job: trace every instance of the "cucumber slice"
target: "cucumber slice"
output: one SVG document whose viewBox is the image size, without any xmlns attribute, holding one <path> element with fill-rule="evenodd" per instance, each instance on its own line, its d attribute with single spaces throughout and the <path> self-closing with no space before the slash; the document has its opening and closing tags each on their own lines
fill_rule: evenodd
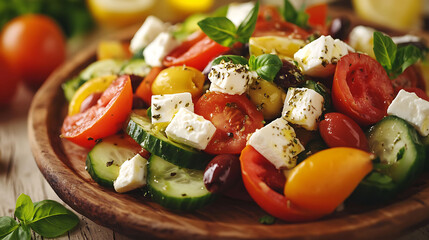
<svg viewBox="0 0 429 240">
<path fill-rule="evenodd" d="M 209 192 L 205 187 L 203 180 L 204 172 L 200 170 L 181 168 L 157 156 L 152 154 L 149 160 L 147 183 L 150 195 L 154 201 L 169 209 L 180 210 L 194 210 L 202 207 L 208 204 L 214 199 L 214 195 Z"/>
<path fill-rule="evenodd" d="M 144 59 L 131 59 L 130 61 L 123 65 L 121 69 L 120 74 L 135 75 L 140 77 L 144 77 L 147 76 L 151 69 L 151 67 L 146 63 Z"/>
<path fill-rule="evenodd" d="M 366 176 L 354 191 L 350 197 L 350 200 L 363 204 L 370 204 L 383 203 L 390 200 L 394 199 L 394 198 L 398 191 L 398 185 L 394 182 L 392 178 L 384 174 L 380 173 L 376 171 L 372 171 L 371 173 Z"/>
<path fill-rule="evenodd" d="M 206 166 L 211 157 L 207 154 L 191 147 L 174 142 L 167 138 L 165 134 L 161 131 L 157 130 L 155 126 L 151 124 L 151 120 L 146 117 L 132 113 L 125 132 L 144 148 L 152 154 L 156 155 L 178 166 L 186 168 L 198 169 L 203 170 Z"/>
<path fill-rule="evenodd" d="M 389 116 L 384 118 L 370 129 L 368 133 L 368 138 L 370 150 L 380 158 L 380 164 L 374 165 L 377 171 L 391 177 L 394 182 L 400 185 L 406 185 L 418 177 L 422 171 L 425 163 L 426 155 L 425 149 L 421 142 L 418 134 L 414 128 L 404 120 L 395 116 Z"/>
<path fill-rule="evenodd" d="M 113 135 L 113 136 L 106 138 L 101 142 L 96 144 L 90 152 L 88 153 L 86 161 L 86 169 L 95 182 L 103 186 L 108 187 L 113 187 L 113 181 L 118 177 L 119 173 L 119 169 L 123 162 L 134 157 L 137 153 L 135 148 L 130 147 L 129 141 L 122 135 Z"/>
<path fill-rule="evenodd" d="M 115 75 L 119 73 L 124 62 L 121 60 L 106 59 L 104 60 L 100 60 L 95 62 L 91 64 L 82 71 L 79 76 L 82 79 L 86 81 L 92 78 L 105 76 L 110 75 Z"/>
</svg>

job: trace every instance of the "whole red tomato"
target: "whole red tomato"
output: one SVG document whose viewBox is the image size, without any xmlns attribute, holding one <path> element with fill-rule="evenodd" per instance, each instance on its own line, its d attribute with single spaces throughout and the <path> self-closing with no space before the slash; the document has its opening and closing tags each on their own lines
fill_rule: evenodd
<svg viewBox="0 0 429 240">
<path fill-rule="evenodd" d="M 0 39 L 0 48 L 3 49 L 5 59 L 9 62 L 10 66 L 14 69 L 29 87 L 34 89 L 40 86 L 54 69 L 64 62 L 66 55 L 66 40 L 59 26 L 49 17 L 41 15 L 30 14 L 17 17 L 9 22 L 3 29 Z"/>
<path fill-rule="evenodd" d="M 13 71 L 11 70 L 0 51 L 0 105 L 0 111 L 4 107 L 11 103 L 16 92 L 19 81 L 19 79 Z"/>
</svg>

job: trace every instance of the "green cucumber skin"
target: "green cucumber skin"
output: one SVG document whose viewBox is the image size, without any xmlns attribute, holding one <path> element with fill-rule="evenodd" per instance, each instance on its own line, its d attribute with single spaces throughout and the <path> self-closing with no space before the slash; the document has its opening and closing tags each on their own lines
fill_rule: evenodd
<svg viewBox="0 0 429 240">
<path fill-rule="evenodd" d="M 203 196 L 181 197 L 172 196 L 165 192 L 154 187 L 152 183 L 156 177 L 151 169 L 155 167 L 156 162 L 159 157 L 152 154 L 148 161 L 149 161 L 147 172 L 147 188 L 149 195 L 153 201 L 168 209 L 172 210 L 185 211 L 193 211 L 201 208 L 213 202 L 218 196 L 209 192 Z M 202 177 L 200 181 L 203 181 Z"/>
<path fill-rule="evenodd" d="M 151 199 L 155 202 L 166 208 L 171 210 L 186 211 L 194 211 L 203 207 L 211 203 L 216 199 L 216 195 L 212 194 L 201 197 L 197 200 L 193 198 L 178 198 L 165 196 L 163 193 L 154 188 L 150 185 L 148 185 L 148 189 Z"/>
<path fill-rule="evenodd" d="M 384 169 L 379 169 L 379 171 L 393 178 L 394 181 L 399 185 L 399 189 L 405 188 L 418 177 L 423 171 L 425 165 L 426 157 L 426 152 L 425 148 L 421 142 L 418 134 L 414 127 L 413 127 L 404 120 L 395 116 L 387 116 L 378 123 L 369 129 L 368 136 L 370 136 L 379 128 L 383 128 L 387 124 L 401 124 L 402 128 L 407 129 L 401 133 L 401 136 L 407 138 L 402 140 L 409 142 L 406 151 L 411 151 L 411 156 L 415 159 L 402 159 L 397 162 L 397 164 L 392 164 L 390 168 Z M 397 178 L 394 171 L 397 167 L 402 166 L 401 161 L 413 161 L 406 173 L 402 178 Z M 371 149 L 371 137 L 369 137 L 370 147 Z"/>
<path fill-rule="evenodd" d="M 113 188 L 113 184 L 114 180 L 108 180 L 101 178 L 99 178 L 92 164 L 92 161 L 90 156 L 88 153 L 86 160 L 86 169 L 87 171 L 95 182 L 97 182 L 99 185 L 110 188 Z"/>
<path fill-rule="evenodd" d="M 126 128 L 126 132 L 138 143 L 144 148 L 152 154 L 156 155 L 174 164 L 184 168 L 188 168 L 195 169 L 204 170 L 209 161 L 211 157 L 207 154 L 203 152 L 195 151 L 188 151 L 179 147 L 173 145 L 152 135 L 144 130 L 139 124 L 133 121 L 131 116 Z"/>
<path fill-rule="evenodd" d="M 392 178 L 392 182 L 384 183 L 376 181 L 378 180 L 370 181 L 368 176 L 364 178 L 349 198 L 352 201 L 367 204 L 378 204 L 385 203 L 392 200 L 402 191 L 415 181 L 422 173 L 425 167 L 427 167 L 426 152 L 425 147 L 422 143 L 416 130 L 404 120 L 394 116 L 387 116 L 368 130 L 369 139 L 374 136 L 369 136 L 378 128 L 385 127 L 385 124 L 392 124 L 396 123 L 401 125 L 406 130 L 401 133 L 401 136 L 406 138 L 402 140 L 409 142 L 406 151 L 414 151 L 406 156 L 411 156 L 412 159 L 401 159 L 395 164 L 375 167 L 374 171 L 388 176 Z M 399 167 L 404 165 L 399 165 L 401 161 L 413 161 L 410 165 L 408 169 L 401 171 L 406 171 L 406 173 L 402 175 L 403 177 L 395 179 L 393 169 L 398 166 Z"/>
</svg>

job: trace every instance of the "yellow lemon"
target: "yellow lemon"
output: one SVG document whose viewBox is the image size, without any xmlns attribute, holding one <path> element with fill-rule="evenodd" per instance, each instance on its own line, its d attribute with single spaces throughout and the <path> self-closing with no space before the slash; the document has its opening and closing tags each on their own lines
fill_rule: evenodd
<svg viewBox="0 0 429 240">
<path fill-rule="evenodd" d="M 401 29 L 418 28 L 418 25 L 422 11 L 423 7 L 423 0 L 406 0 L 408 1 L 400 0 L 353 0 L 353 4 L 356 11 L 359 16 L 364 19 L 370 21 L 387 26 L 392 28 Z"/>
<path fill-rule="evenodd" d="M 68 113 L 69 116 L 79 113 L 80 111 L 81 106 L 84 100 L 89 96 L 94 93 L 97 93 L 104 92 L 117 77 L 116 75 L 111 75 L 107 76 L 101 77 L 91 79 L 86 82 L 77 90 L 69 104 Z"/>
<path fill-rule="evenodd" d="M 205 12 L 207 11 L 211 8 L 213 4 L 213 0 L 168 0 L 168 2 L 171 6 L 173 8 L 177 11 L 187 15 L 198 12 Z"/>
<path fill-rule="evenodd" d="M 149 13 L 153 6 L 155 2 L 154 0 L 88 0 L 87 3 L 92 15 L 97 22 L 104 26 L 111 27 L 119 27 L 129 25 L 136 23 L 141 23 Z"/>
<path fill-rule="evenodd" d="M 254 37 L 249 39 L 249 50 L 251 55 L 258 56 L 264 54 L 277 54 L 281 58 L 293 58 L 293 55 L 302 47 L 306 45 L 305 41 L 297 39 L 293 39 L 288 37 L 272 36 L 266 36 L 262 37 Z"/>
</svg>

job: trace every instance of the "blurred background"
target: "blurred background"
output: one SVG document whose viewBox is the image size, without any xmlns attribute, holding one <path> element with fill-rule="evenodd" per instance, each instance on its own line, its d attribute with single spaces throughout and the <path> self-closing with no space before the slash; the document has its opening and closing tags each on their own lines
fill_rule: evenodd
<svg viewBox="0 0 429 240">
<path fill-rule="evenodd" d="M 84 46 L 128 26 L 141 24 L 148 15 L 156 15 L 165 21 L 180 22 L 190 15 L 199 12 L 209 12 L 232 1 L 216 0 L 61 0 L 0 0 L 0 63 L 6 63 L 0 69 L 0 83 L 4 86 L 0 87 L 0 109 L 8 106 L 15 96 L 16 89 L 20 86 L 22 82 L 34 92 L 54 69 L 77 52 Z M 298 8 L 303 4 L 309 5 L 326 2 L 330 5 L 330 9 L 347 9 L 354 12 L 361 18 L 378 25 L 396 29 L 407 32 L 424 31 L 429 31 L 429 0 L 290 0 Z M 29 14 L 41 14 L 52 19 L 53 23 L 31 19 L 17 21 L 15 19 Z M 38 47 L 37 39 L 42 35 L 55 36 L 54 40 L 50 40 L 51 46 Z M 283 0 L 260 0 L 265 4 L 283 5 Z M 51 64 L 45 64 L 34 59 L 50 59 Z M 47 49 L 54 53 L 39 52 Z M 57 35 L 63 35 L 63 39 Z M 15 36 L 19 34 L 23 36 Z M 5 69 L 7 65 L 9 69 Z"/>
</svg>

